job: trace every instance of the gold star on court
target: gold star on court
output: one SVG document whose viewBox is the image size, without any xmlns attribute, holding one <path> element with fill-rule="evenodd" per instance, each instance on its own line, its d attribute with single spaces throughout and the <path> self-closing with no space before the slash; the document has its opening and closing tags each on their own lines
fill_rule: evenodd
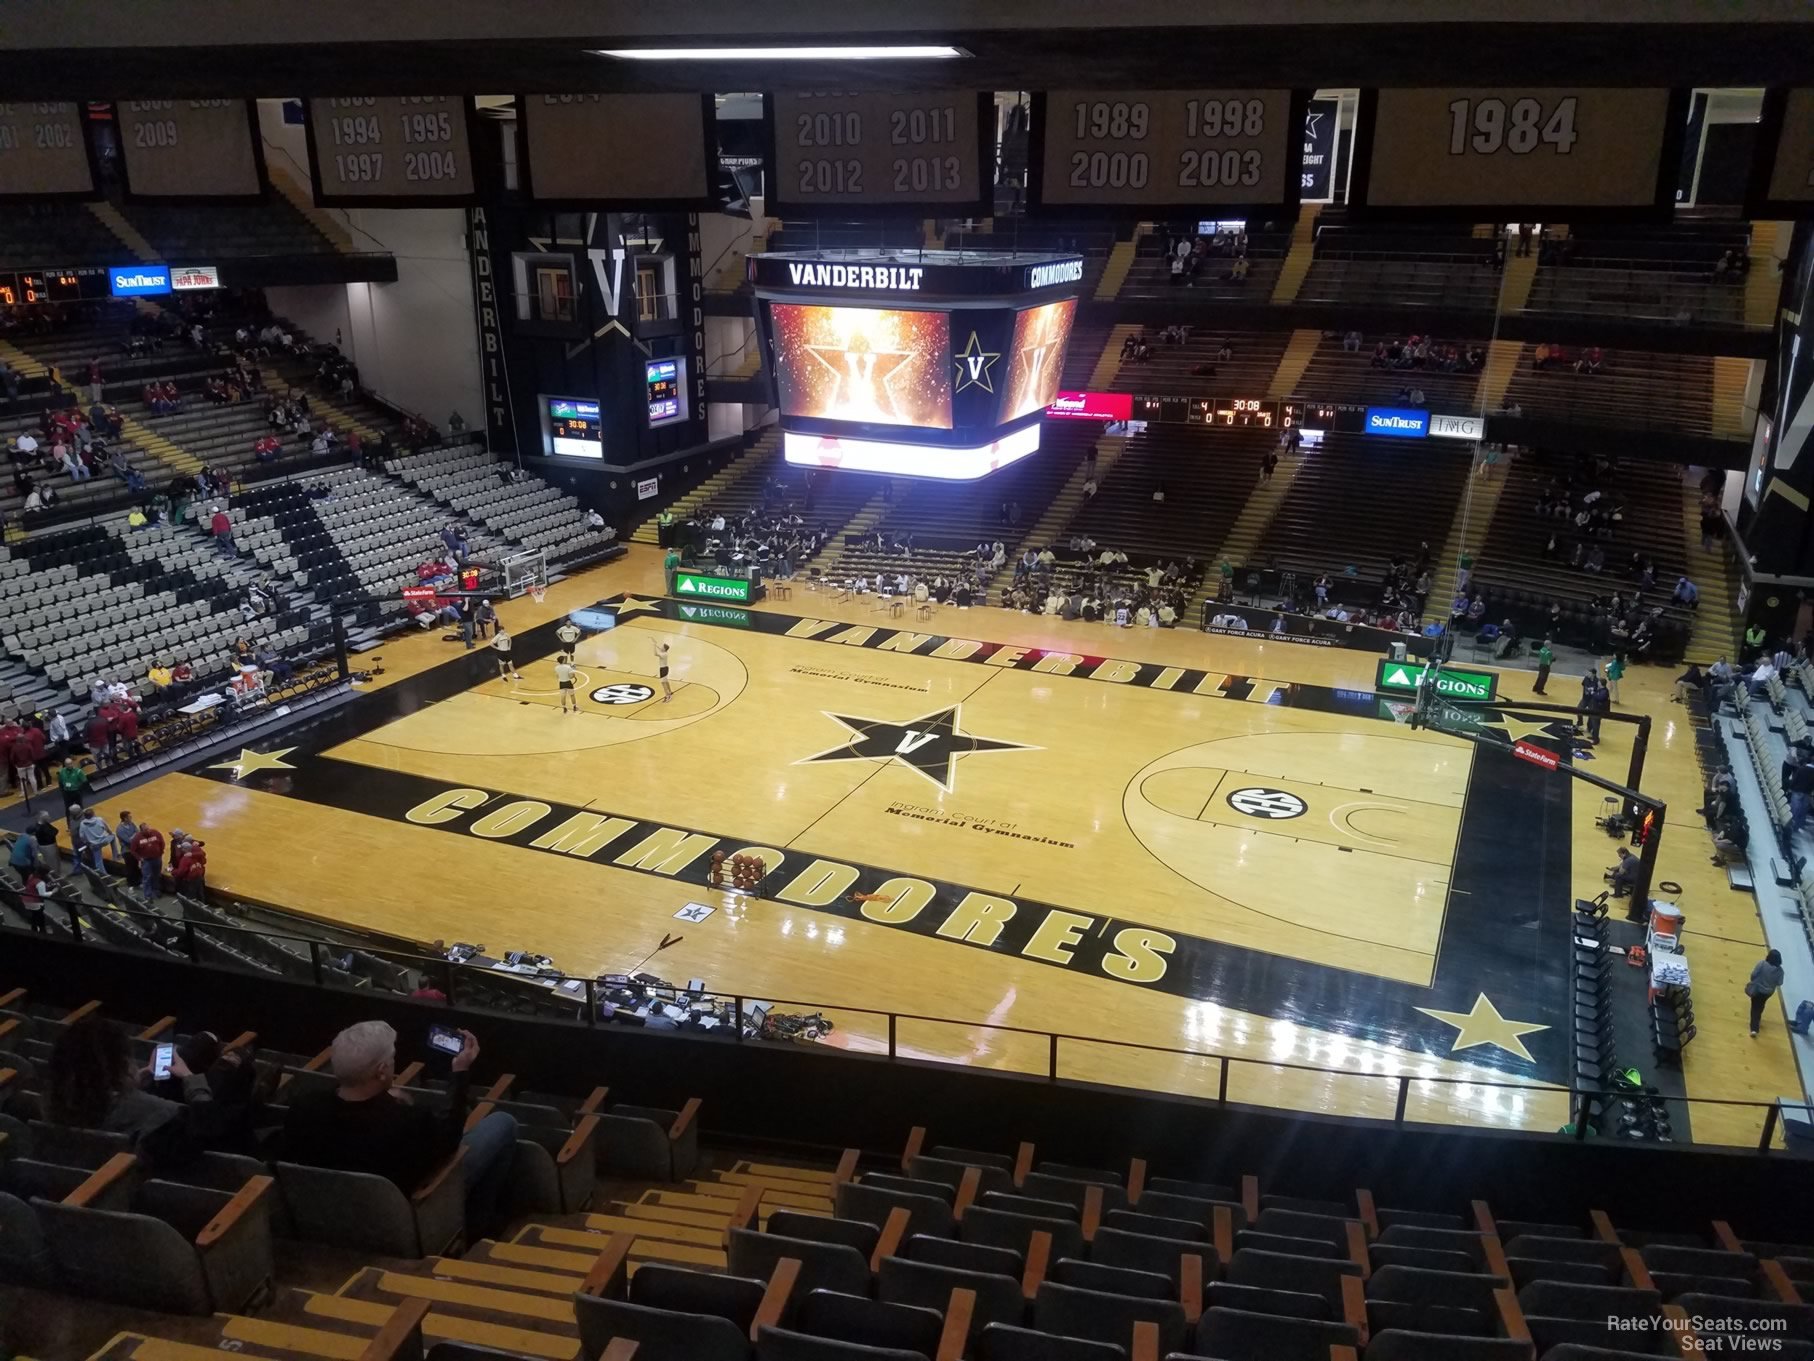
<svg viewBox="0 0 1814 1361">
<path fill-rule="evenodd" d="M 1500 723 L 1493 726 L 1492 730 L 1504 732 L 1512 742 L 1533 736 L 1557 736 L 1551 730 L 1559 725 L 1569 725 L 1569 716 L 1561 714 L 1550 716 L 1523 716 L 1501 711 L 1499 715 Z"/>
<path fill-rule="evenodd" d="M 659 612 L 660 605 L 658 601 L 644 600 L 628 595 L 624 600 L 613 605 L 606 606 L 615 612 L 616 617 L 620 619 L 629 614 L 641 611 Z"/>
<path fill-rule="evenodd" d="M 266 753 L 259 753 L 242 747 L 237 759 L 218 763 L 208 768 L 232 770 L 238 779 L 259 771 L 274 769 L 290 770 L 296 768 L 282 759 L 296 748 L 285 748 Z"/>
<path fill-rule="evenodd" d="M 1483 1045 L 1498 1047 L 1529 1062 L 1534 1060 L 1520 1036 L 1549 1029 L 1546 1025 L 1512 1021 L 1504 1017 L 1483 993 L 1478 995 L 1470 1012 L 1462 1013 L 1422 1007 L 1416 1010 L 1457 1029 L 1451 1048 L 1451 1053 Z"/>
</svg>

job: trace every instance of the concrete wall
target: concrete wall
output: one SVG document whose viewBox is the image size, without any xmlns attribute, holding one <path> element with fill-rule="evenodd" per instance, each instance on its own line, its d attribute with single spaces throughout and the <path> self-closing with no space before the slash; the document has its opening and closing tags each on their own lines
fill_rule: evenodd
<svg viewBox="0 0 1814 1361">
<path fill-rule="evenodd" d="M 332 342 L 339 331 L 341 347 L 359 366 L 362 384 L 385 399 L 440 423 L 455 409 L 473 424 L 483 408 L 470 262 L 465 245 L 465 212 L 459 209 L 322 209 L 323 213 L 341 224 L 359 248 L 388 251 L 398 262 L 396 283 L 268 289 L 271 307 L 318 339 Z M 306 142 L 301 126 L 283 123 L 280 100 L 260 100 L 260 127 L 273 170 L 308 184 Z"/>
</svg>

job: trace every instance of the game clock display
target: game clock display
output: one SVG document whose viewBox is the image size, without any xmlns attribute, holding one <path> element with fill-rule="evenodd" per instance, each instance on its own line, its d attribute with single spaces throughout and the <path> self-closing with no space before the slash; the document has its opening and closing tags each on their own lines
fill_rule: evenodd
<svg viewBox="0 0 1814 1361">
<path fill-rule="evenodd" d="M 679 358 L 645 361 L 645 394 L 650 426 L 661 426 L 685 419 L 688 413 L 685 392 L 685 363 Z"/>
<path fill-rule="evenodd" d="M 1298 423 L 1299 413 L 1296 404 L 1261 398 L 1208 398 L 1143 396 L 1135 395 L 1131 405 L 1131 418 L 1135 420 L 1239 428 L 1252 427 L 1284 429 Z"/>
<path fill-rule="evenodd" d="M 0 271 L 0 305 L 11 306 L 50 302 L 55 303 L 110 297 L 107 271 L 96 269 L 47 271 Z"/>
<path fill-rule="evenodd" d="M 1283 208 L 1297 201 L 1304 101 L 1287 89 L 1223 89 L 1219 90 L 1057 90 L 1034 96 L 1031 162 L 1034 172 L 1031 200 L 1033 211 L 1156 209 L 1193 212 L 1203 207 Z"/>
</svg>

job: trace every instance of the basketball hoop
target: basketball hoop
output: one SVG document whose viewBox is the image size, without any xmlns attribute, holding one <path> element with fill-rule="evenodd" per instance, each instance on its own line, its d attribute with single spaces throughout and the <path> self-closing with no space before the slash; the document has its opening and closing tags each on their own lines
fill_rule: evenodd
<svg viewBox="0 0 1814 1361">
<path fill-rule="evenodd" d="M 547 587 L 545 582 L 538 580 L 531 583 L 529 593 L 535 603 L 540 604 L 544 603 Z"/>
</svg>

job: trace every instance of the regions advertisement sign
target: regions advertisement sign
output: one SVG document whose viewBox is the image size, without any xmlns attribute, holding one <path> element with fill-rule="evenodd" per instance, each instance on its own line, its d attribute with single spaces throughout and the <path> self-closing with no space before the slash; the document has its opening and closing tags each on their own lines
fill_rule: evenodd
<svg viewBox="0 0 1814 1361">
<path fill-rule="evenodd" d="M 1494 672 L 1446 665 L 1436 676 L 1436 692 L 1440 697 L 1459 703 L 1488 703 L 1496 698 L 1498 675 Z M 1414 694 L 1426 668 L 1422 663 L 1383 659 L 1378 662 L 1375 690 L 1379 692 Z"/>
<path fill-rule="evenodd" d="M 1047 409 L 1046 416 L 1117 422 L 1130 420 L 1132 413 L 1133 394 L 1122 392 L 1095 392 L 1059 391 Z"/>
<path fill-rule="evenodd" d="M 1364 433 L 1370 436 L 1392 436 L 1424 439 L 1429 433 L 1429 414 L 1422 409 L 1370 407 L 1366 408 Z"/>
<path fill-rule="evenodd" d="M 118 297 L 148 296 L 166 294 L 172 291 L 170 270 L 166 265 L 138 265 L 110 268 L 109 275 L 112 295 Z"/>
<path fill-rule="evenodd" d="M 675 596 L 687 599 L 698 599 L 746 604 L 753 600 L 753 584 L 747 579 L 700 574 L 683 570 L 676 573 Z"/>
</svg>

